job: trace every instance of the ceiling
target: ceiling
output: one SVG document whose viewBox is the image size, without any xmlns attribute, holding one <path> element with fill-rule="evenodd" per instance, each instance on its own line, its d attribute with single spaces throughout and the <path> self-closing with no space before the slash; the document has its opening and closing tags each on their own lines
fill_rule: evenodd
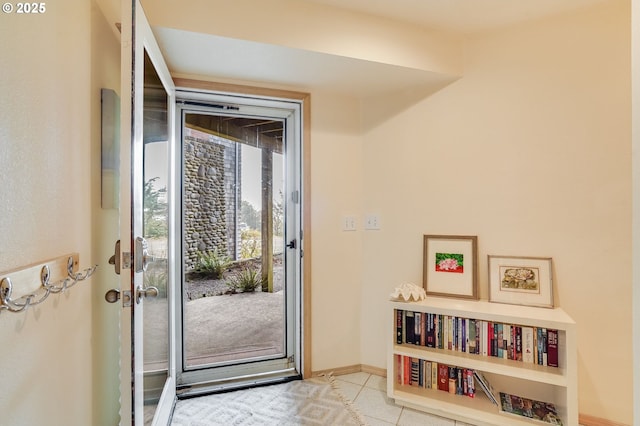
<svg viewBox="0 0 640 426">
<path fill-rule="evenodd" d="M 404 67 L 268 44 L 154 26 L 151 22 L 156 38 L 172 73 L 207 76 L 222 80 L 244 81 L 251 83 L 277 85 L 299 90 L 325 89 L 364 99 L 392 92 L 420 89 L 422 93 L 432 93 L 454 81 L 456 77 Z M 295 0 L 316 3 L 389 18 L 437 29 L 463 34 L 471 34 L 511 25 L 530 20 L 558 14 L 612 0 L 331 0 Z"/>
<path fill-rule="evenodd" d="M 417 87 L 441 87 L 454 79 L 437 73 L 404 67 L 280 46 L 161 27 L 152 27 L 171 73 L 203 75 L 212 75 L 218 78 L 277 84 L 303 90 L 310 89 L 322 89 L 362 98 L 379 96 L 389 92 L 395 92 Z"/>
<path fill-rule="evenodd" d="M 392 0 L 302 0 L 351 10 L 376 15 L 383 16 L 432 28 L 466 34 L 490 30 L 548 16 L 559 14 L 605 2 L 610 0 Z"/>
</svg>

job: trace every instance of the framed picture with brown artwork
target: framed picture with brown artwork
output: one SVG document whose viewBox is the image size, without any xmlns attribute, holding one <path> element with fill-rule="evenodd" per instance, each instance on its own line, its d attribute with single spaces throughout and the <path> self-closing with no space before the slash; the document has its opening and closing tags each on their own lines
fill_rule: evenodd
<svg viewBox="0 0 640 426">
<path fill-rule="evenodd" d="M 488 255 L 489 283 L 489 301 L 493 302 L 551 308 L 554 306 L 553 297 L 552 266 L 552 259 L 545 257 L 520 257 Z"/>
</svg>

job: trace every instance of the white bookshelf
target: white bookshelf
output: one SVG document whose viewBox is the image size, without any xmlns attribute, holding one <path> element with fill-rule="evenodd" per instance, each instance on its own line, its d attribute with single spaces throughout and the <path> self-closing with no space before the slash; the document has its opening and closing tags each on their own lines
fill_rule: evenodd
<svg viewBox="0 0 640 426">
<path fill-rule="evenodd" d="M 561 308 L 552 309 L 443 298 L 430 297 L 420 302 L 389 302 L 389 311 L 387 371 L 387 393 L 397 404 L 475 425 L 529 425 L 543 425 L 547 423 L 503 412 L 487 398 L 483 391 L 476 384 L 476 396 L 472 398 L 462 395 L 456 395 L 436 389 L 428 389 L 397 383 L 397 367 L 396 355 L 421 359 L 482 372 L 496 391 L 554 404 L 565 426 L 578 425 L 577 368 L 576 327 L 574 322 Z M 396 310 L 419 312 L 523 326 L 558 330 L 558 367 L 553 367 L 494 357 L 409 344 L 398 344 L 396 338 Z"/>
</svg>

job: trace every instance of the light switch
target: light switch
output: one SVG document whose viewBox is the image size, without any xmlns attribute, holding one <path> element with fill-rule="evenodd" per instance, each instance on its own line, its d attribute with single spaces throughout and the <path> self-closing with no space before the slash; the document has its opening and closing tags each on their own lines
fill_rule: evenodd
<svg viewBox="0 0 640 426">
<path fill-rule="evenodd" d="M 378 214 L 367 214 L 365 218 L 365 229 L 370 230 L 379 230 L 381 229 L 380 218 Z"/>
<path fill-rule="evenodd" d="M 355 231 L 357 227 L 356 218 L 353 216 L 344 216 L 342 219 L 342 230 L 345 231 Z"/>
</svg>

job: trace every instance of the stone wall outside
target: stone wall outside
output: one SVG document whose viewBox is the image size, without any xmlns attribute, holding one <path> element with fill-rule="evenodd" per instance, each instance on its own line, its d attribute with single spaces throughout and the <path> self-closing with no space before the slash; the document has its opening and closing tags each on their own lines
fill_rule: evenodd
<svg viewBox="0 0 640 426">
<path fill-rule="evenodd" d="M 213 136 L 204 138 L 186 135 L 184 139 L 183 205 L 184 223 L 184 262 L 186 271 L 193 270 L 198 259 L 198 252 L 212 251 L 216 248 L 219 253 L 235 258 L 237 239 L 235 230 L 238 204 L 235 199 L 240 189 L 237 184 L 240 180 L 237 171 L 237 143 Z"/>
</svg>

